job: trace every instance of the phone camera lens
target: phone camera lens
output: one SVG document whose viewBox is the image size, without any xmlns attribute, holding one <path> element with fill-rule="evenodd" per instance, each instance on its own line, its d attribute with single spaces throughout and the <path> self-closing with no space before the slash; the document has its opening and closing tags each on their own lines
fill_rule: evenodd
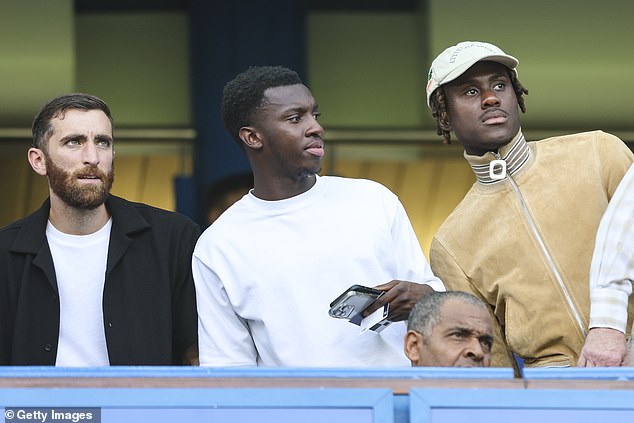
<svg viewBox="0 0 634 423">
<path fill-rule="evenodd" d="M 334 317 L 341 318 L 346 318 L 350 316 L 354 310 L 354 306 L 346 304 L 347 305 L 343 305 L 335 310 L 334 309 L 333 315 Z"/>
</svg>

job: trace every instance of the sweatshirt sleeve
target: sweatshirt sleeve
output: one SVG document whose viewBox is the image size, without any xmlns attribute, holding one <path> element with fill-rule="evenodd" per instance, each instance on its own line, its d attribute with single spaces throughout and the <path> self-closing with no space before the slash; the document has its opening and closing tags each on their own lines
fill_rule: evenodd
<svg viewBox="0 0 634 423">
<path fill-rule="evenodd" d="M 229 299 L 222 282 L 214 271 L 207 265 L 204 247 L 197 246 L 192 259 L 192 268 L 196 292 L 198 315 L 199 360 L 201 366 L 212 366 L 216 367 L 233 366 L 257 366 L 257 352 L 246 321 L 237 315 Z"/>
</svg>

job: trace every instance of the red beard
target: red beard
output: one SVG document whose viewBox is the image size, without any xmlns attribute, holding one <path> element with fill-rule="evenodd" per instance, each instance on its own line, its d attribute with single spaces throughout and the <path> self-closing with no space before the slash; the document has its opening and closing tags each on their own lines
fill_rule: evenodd
<svg viewBox="0 0 634 423">
<path fill-rule="evenodd" d="M 114 181 L 114 174 L 113 165 L 108 173 L 105 173 L 96 166 L 88 166 L 78 171 L 71 173 L 57 166 L 47 157 L 46 162 L 47 174 L 51 190 L 63 201 L 68 205 L 75 208 L 92 210 L 103 204 L 108 196 Z M 90 175 L 100 180 L 102 184 L 81 184 L 77 179 L 87 175 Z"/>
</svg>

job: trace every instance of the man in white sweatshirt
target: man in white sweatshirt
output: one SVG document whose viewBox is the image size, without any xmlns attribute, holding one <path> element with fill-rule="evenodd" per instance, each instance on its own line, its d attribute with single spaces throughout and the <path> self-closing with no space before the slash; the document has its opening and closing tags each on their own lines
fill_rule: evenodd
<svg viewBox="0 0 634 423">
<path fill-rule="evenodd" d="M 409 362 L 403 353 L 402 344 L 406 329 L 404 321 L 417 300 L 433 290 L 445 290 L 442 282 L 432 274 L 402 205 L 394 194 L 378 183 L 366 180 L 318 176 L 324 154 L 323 129 L 318 120 L 318 107 L 311 93 L 294 71 L 281 67 L 253 67 L 239 75 L 225 86 L 222 110 L 225 127 L 248 156 L 254 176 L 254 188 L 207 229 L 197 244 L 192 261 L 199 313 L 200 364 L 210 366 L 315 366 L 322 367 L 385 366 L 408 366 Z M 380 332 L 366 331 L 344 319 L 335 319 L 328 315 L 329 303 L 352 284 L 373 286 L 386 293 L 369 308 L 370 313 L 389 303 L 389 318 L 393 323 Z"/>
</svg>

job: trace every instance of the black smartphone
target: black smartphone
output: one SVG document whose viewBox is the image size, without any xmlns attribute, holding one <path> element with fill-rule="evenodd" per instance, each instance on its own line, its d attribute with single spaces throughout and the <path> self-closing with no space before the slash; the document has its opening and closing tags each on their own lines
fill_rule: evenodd
<svg viewBox="0 0 634 423">
<path fill-rule="evenodd" d="M 329 315 L 336 318 L 343 318 L 348 319 L 361 313 L 384 293 L 383 291 L 360 285 L 352 285 L 332 302 L 330 304 Z"/>
</svg>

